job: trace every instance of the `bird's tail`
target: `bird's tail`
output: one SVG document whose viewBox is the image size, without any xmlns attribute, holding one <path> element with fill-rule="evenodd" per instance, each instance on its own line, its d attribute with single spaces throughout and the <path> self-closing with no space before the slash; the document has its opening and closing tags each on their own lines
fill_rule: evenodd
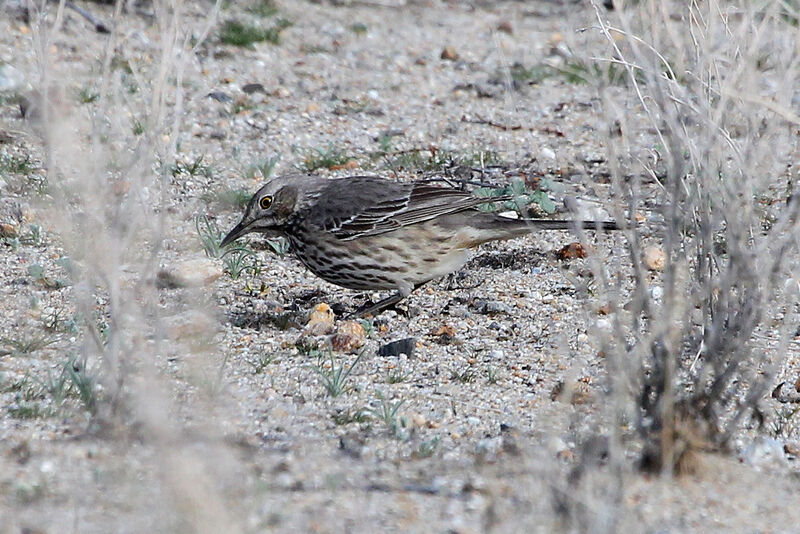
<svg viewBox="0 0 800 534">
<path fill-rule="evenodd" d="M 507 224 L 511 223 L 511 226 L 515 226 L 525 231 L 533 231 L 541 229 L 546 230 L 570 230 L 579 228 L 585 230 L 599 230 L 604 231 L 619 230 L 620 226 L 614 221 L 593 221 L 585 220 L 581 221 L 552 219 L 507 219 L 508 223 L 504 221 L 503 224 Z"/>
<path fill-rule="evenodd" d="M 602 231 L 618 230 L 622 227 L 615 221 L 583 221 L 552 219 L 516 219 L 475 211 L 454 214 L 448 221 L 454 228 L 459 228 L 466 246 L 471 247 L 492 241 L 510 239 L 524 236 L 540 230 L 574 230 L 581 229 L 587 231 L 597 230 Z"/>
</svg>

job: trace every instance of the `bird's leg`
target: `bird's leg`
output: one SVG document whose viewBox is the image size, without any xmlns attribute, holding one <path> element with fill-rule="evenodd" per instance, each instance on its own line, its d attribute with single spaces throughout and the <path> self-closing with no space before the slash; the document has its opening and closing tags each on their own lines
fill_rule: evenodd
<svg viewBox="0 0 800 534">
<path fill-rule="evenodd" d="M 376 315 L 385 310 L 393 308 L 401 301 L 427 282 L 423 282 L 411 287 L 402 287 L 395 293 L 375 303 L 366 303 L 347 316 L 347 318 L 356 317 L 363 317 L 367 315 Z"/>
</svg>

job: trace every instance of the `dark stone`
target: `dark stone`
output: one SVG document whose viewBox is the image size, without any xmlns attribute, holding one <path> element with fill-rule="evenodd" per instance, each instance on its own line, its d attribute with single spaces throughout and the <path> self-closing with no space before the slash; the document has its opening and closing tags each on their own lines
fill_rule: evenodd
<svg viewBox="0 0 800 534">
<path fill-rule="evenodd" d="M 416 338 L 412 337 L 394 341 L 379 348 L 377 354 L 382 357 L 393 356 L 397 356 L 401 354 L 405 354 L 409 357 L 411 357 L 416 345 Z"/>
</svg>

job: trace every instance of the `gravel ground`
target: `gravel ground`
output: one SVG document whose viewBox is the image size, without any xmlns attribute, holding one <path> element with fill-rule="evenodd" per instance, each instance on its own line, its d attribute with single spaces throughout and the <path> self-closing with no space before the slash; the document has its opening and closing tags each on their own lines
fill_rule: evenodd
<svg viewBox="0 0 800 534">
<path fill-rule="evenodd" d="M 263 178 L 247 169 L 277 156 L 276 173 L 289 172 L 315 154 L 340 151 L 355 162 L 320 171 L 333 175 L 375 173 L 405 181 L 418 176 L 413 165 L 376 157 L 391 132 L 391 152 L 435 148 L 499 164 L 473 176 L 502 184 L 515 172 L 554 181 L 551 196 L 558 206 L 573 196 L 588 217 L 605 217 L 610 206 L 602 132 L 610 130 L 593 89 L 558 75 L 507 86 L 515 63 L 527 68 L 563 59 L 564 46 L 593 47 L 592 36 L 574 30 L 592 25 L 594 10 L 568 1 L 469 3 L 453 2 L 279 2 L 279 13 L 261 20 L 238 4 L 222 9 L 220 20 L 253 18 L 266 27 L 280 16 L 292 22 L 276 45 L 265 42 L 242 48 L 221 43 L 216 28 L 173 75 L 185 92 L 176 168 L 166 185 L 165 238 L 158 260 L 161 280 L 122 261 L 115 268 L 121 287 L 158 287 L 152 314 L 112 319 L 110 295 L 97 290 L 92 311 L 101 333 L 158 316 L 155 333 L 144 328 L 133 363 L 130 427 L 100 426 L 74 388 L 60 404 L 48 391 L 64 366 L 87 342 L 79 324 L 79 288 L 70 282 L 70 256 L 76 248 L 52 208 L 63 200 L 40 186 L 52 180 L 34 118 L 22 119 L 16 102 L 4 98 L 0 113 L 3 161 L 25 162 L 0 177 L 0 251 L 0 302 L 3 348 L 0 357 L 0 532 L 488 532 L 569 531 L 579 524 L 628 532 L 796 532 L 800 523 L 800 483 L 792 454 L 800 440 L 797 429 L 784 429 L 785 454 L 744 428 L 731 455 L 706 455 L 699 473 L 675 480 L 600 468 L 582 488 L 566 482 L 578 463 L 581 441 L 608 428 L 605 366 L 593 334 L 611 324 L 598 310 L 604 302 L 580 296 L 596 268 L 627 273 L 623 236 L 591 236 L 592 256 L 561 260 L 555 252 L 577 239 L 568 232 L 551 232 L 482 247 L 460 274 L 422 288 L 400 306 L 362 325 L 340 318 L 364 302 L 366 296 L 328 284 L 254 238 L 261 273 L 222 274 L 222 260 L 185 261 L 204 258 L 194 222 L 203 214 L 223 232 L 239 220 L 240 208 L 220 200 L 226 191 L 255 190 Z M 68 9 L 49 46 L 53 72 L 67 81 L 63 97 L 73 116 L 96 119 L 98 73 L 109 40 Z M 38 34 L 11 4 L 0 14 L 0 78 L 34 86 L 38 68 L 31 51 Z M 147 7 L 119 16 L 122 38 L 116 44 L 132 64 L 156 65 L 165 36 Z M 109 141 L 112 153 L 136 154 L 130 132 L 149 120 L 136 94 L 123 91 L 117 115 L 129 138 Z M 646 156 L 655 139 L 631 94 L 631 121 L 642 125 L 628 158 Z M 327 396 L 322 373 L 354 362 L 363 353 L 340 396 Z M 118 175 L 106 185 L 119 197 L 139 195 L 144 202 L 157 202 L 151 189 Z M 201 2 L 185 5 L 185 23 L 199 37 L 210 5 Z M 412 354 L 377 355 L 380 346 L 411 337 Z M 307 316 L 314 308 L 322 318 L 310 325 L 340 333 L 329 356 L 329 336 L 310 333 Z M 563 497 L 574 503 L 584 523 L 573 523 L 559 510 Z M 201 265 L 209 271 L 197 288 L 172 279 L 198 273 Z M 800 364 L 794 344 L 781 379 L 790 379 Z M 82 3 L 103 20 L 112 20 L 112 7 Z M 104 229 L 80 233 L 103 246 Z"/>
</svg>

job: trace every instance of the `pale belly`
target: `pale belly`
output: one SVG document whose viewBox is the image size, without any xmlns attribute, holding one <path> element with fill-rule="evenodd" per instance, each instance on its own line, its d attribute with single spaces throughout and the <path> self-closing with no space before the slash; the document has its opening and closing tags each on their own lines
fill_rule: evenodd
<svg viewBox="0 0 800 534">
<path fill-rule="evenodd" d="M 332 236 L 324 236 L 317 247 L 291 239 L 296 255 L 309 270 L 324 280 L 346 288 L 361 290 L 410 290 L 422 283 L 444 276 L 461 268 L 471 256 L 471 250 L 463 245 L 463 237 L 457 234 L 446 236 L 436 228 L 425 225 L 415 225 L 404 229 L 380 235 L 363 237 L 344 242 Z"/>
</svg>

